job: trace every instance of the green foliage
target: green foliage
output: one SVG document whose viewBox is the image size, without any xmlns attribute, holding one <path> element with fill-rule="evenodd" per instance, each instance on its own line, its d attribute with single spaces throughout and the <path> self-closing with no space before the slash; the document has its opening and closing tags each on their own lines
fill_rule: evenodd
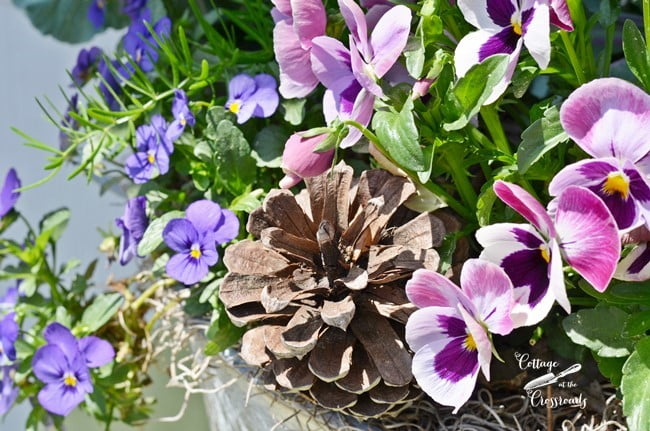
<svg viewBox="0 0 650 431">
<path fill-rule="evenodd" d="M 625 21 L 623 29 L 623 48 L 626 61 L 630 69 L 646 90 L 650 90 L 650 61 L 647 48 L 646 43 L 640 31 L 634 22 L 629 19 Z"/>
<path fill-rule="evenodd" d="M 650 366 L 647 362 L 643 361 L 638 351 L 634 351 L 630 356 L 625 363 L 623 367 L 623 375 L 621 383 L 621 389 L 623 396 L 623 411 L 626 416 L 630 431 L 645 431 L 650 420 Z"/>
<path fill-rule="evenodd" d="M 577 344 L 585 346 L 594 351 L 599 357 L 625 357 L 632 352 L 634 345 L 633 341 L 622 336 L 622 328 L 630 315 L 619 308 L 611 306 L 599 306 L 594 309 L 584 309 L 570 315 L 563 322 L 564 329 L 571 340 Z"/>
<path fill-rule="evenodd" d="M 551 106 L 544 111 L 543 117 L 532 123 L 522 134 L 522 141 L 518 149 L 517 156 L 517 164 L 519 169 L 519 173 L 523 174 L 545 154 L 561 143 L 568 141 L 569 137 L 563 129 L 559 117 L 559 109 L 555 106 Z"/>
</svg>

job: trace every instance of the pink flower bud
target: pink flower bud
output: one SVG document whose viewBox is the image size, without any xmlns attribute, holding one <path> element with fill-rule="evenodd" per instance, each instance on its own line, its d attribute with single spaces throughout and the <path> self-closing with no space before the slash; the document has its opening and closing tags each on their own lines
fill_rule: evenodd
<svg viewBox="0 0 650 431">
<path fill-rule="evenodd" d="M 300 133 L 295 133 L 290 137 L 286 143 L 282 158 L 282 168 L 286 175 L 280 182 L 280 187 L 284 189 L 292 187 L 300 182 L 303 178 L 307 178 L 317 176 L 321 174 L 331 167 L 334 156 L 334 149 L 321 153 L 314 152 L 314 149 L 320 145 L 327 137 L 327 133 L 304 139 Z"/>
</svg>

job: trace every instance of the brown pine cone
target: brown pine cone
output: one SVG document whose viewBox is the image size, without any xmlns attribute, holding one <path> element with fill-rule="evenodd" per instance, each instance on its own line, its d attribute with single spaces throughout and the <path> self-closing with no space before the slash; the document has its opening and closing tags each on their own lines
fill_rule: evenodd
<svg viewBox="0 0 650 431">
<path fill-rule="evenodd" d="M 341 162 L 333 171 L 307 181 L 307 189 L 295 196 L 288 190 L 272 190 L 261 207 L 250 215 L 246 229 L 259 240 L 239 242 L 227 248 L 224 261 L 229 271 L 220 288 L 220 298 L 226 306 L 230 317 L 236 325 L 256 324 L 242 338 L 241 356 L 250 364 L 262 367 L 269 372 L 269 384 L 279 390 L 302 391 L 321 406 L 367 418 L 397 411 L 420 393 L 412 386 L 411 357 L 404 339 L 404 326 L 414 307 L 406 298 L 404 286 L 414 270 L 421 268 L 437 270 L 440 256 L 433 248 L 440 245 L 445 234 L 444 223 L 434 215 L 414 213 L 401 206 L 416 188 L 406 179 L 381 170 L 366 171 L 355 182 L 352 168 Z"/>
</svg>

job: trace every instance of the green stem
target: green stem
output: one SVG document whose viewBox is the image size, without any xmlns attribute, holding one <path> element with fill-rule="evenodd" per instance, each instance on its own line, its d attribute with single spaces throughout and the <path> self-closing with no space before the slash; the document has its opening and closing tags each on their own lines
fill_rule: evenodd
<svg viewBox="0 0 650 431">
<path fill-rule="evenodd" d="M 650 58 L 650 4 L 650 0 L 643 0 L 643 9 L 644 29 L 646 45 L 647 57 Z"/>
<path fill-rule="evenodd" d="M 575 50 L 572 42 L 567 32 L 561 29 L 560 34 L 561 38 L 564 44 L 565 49 L 575 73 L 578 80 L 578 86 L 586 83 L 585 75 Z"/>
<path fill-rule="evenodd" d="M 451 173 L 454 183 L 463 201 L 471 208 L 475 208 L 477 203 L 478 197 L 469 179 L 462 163 L 463 159 L 462 155 L 457 152 L 445 152 L 445 158 L 451 169 Z"/>
<path fill-rule="evenodd" d="M 613 44 L 615 33 L 615 23 L 606 28 L 606 35 L 605 46 L 602 54 L 601 73 L 601 77 L 605 77 L 609 76 L 610 72 L 611 60 L 613 48 Z"/>
<path fill-rule="evenodd" d="M 512 152 L 497 112 L 493 105 L 492 105 L 482 107 L 480 112 L 482 119 L 483 119 L 495 145 L 498 150 L 507 155 L 512 156 Z"/>
<path fill-rule="evenodd" d="M 135 311 L 148 299 L 155 294 L 158 289 L 165 287 L 171 286 L 177 283 L 174 279 L 164 279 L 158 281 L 154 283 L 139 296 L 130 306 L 131 310 Z"/>
</svg>

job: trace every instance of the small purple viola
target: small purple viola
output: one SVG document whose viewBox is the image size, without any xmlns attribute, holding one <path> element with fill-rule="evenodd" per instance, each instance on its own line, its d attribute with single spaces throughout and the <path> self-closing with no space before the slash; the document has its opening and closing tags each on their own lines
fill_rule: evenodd
<svg viewBox="0 0 650 431">
<path fill-rule="evenodd" d="M 116 226 L 122 229 L 122 235 L 120 239 L 119 254 L 119 261 L 121 265 L 126 265 L 134 256 L 138 256 L 137 251 L 138 244 L 141 240 L 148 225 L 149 220 L 146 214 L 146 197 L 142 196 L 138 196 L 128 200 L 125 209 L 123 217 L 115 219 Z"/>
<path fill-rule="evenodd" d="M 410 301 L 419 308 L 409 318 L 406 325 L 406 341 L 415 353 L 412 365 L 412 370 L 418 384 L 428 395 L 440 404 L 454 407 L 454 414 L 468 400 L 475 386 L 480 368 L 489 381 L 492 352 L 490 333 L 506 335 L 512 331 L 513 323 L 510 314 L 513 304 L 513 287 L 506 273 L 495 264 L 479 259 L 466 260 L 461 273 L 461 290 L 444 276 L 429 270 L 418 269 L 407 283 L 406 293 Z"/>
<path fill-rule="evenodd" d="M 133 179 L 134 183 L 139 184 L 145 183 L 157 175 L 163 175 L 167 173 L 169 169 L 169 150 L 155 128 L 151 125 L 142 125 L 137 128 L 136 133 L 136 152 L 128 157 L 125 164 L 126 173 Z"/>
<path fill-rule="evenodd" d="M 92 23 L 94 27 L 98 29 L 104 27 L 105 17 L 105 9 L 107 0 L 92 0 L 88 10 L 87 15 L 88 20 Z"/>
<path fill-rule="evenodd" d="M 162 40 L 169 36 L 171 29 L 171 21 L 168 17 L 164 17 L 157 21 L 152 27 L 154 33 L 151 33 L 144 23 L 151 21 L 151 13 L 149 9 L 144 9 L 139 16 L 137 20 L 132 23 L 123 39 L 123 45 L 125 50 L 139 67 L 145 72 L 151 72 L 159 58 L 158 43 L 155 38 Z"/>
<path fill-rule="evenodd" d="M 159 114 L 155 114 L 151 116 L 150 124 L 155 131 L 157 136 L 160 143 L 164 148 L 168 155 L 172 154 L 174 150 L 173 140 L 170 140 L 168 136 L 170 126 L 163 116 Z"/>
<path fill-rule="evenodd" d="M 78 339 L 64 326 L 58 323 L 52 323 L 44 330 L 44 337 L 47 343 L 36 352 L 32 360 L 32 367 L 35 376 L 45 384 L 38 394 L 38 400 L 42 407 L 49 412 L 62 416 L 66 416 L 84 400 L 85 395 L 93 392 L 93 388 L 89 369 L 103 366 L 111 362 L 115 356 L 115 352 L 113 348 L 108 342 L 97 337 L 91 336 Z"/>
<path fill-rule="evenodd" d="M 271 12 L 275 22 L 275 27 L 273 33 L 273 42 L 275 55 L 280 71 L 280 94 L 286 98 L 298 98 L 305 97 L 315 89 L 319 81 L 312 71 L 310 53 L 313 39 L 318 36 L 324 36 L 326 32 L 327 15 L 322 0 L 272 0 L 275 6 Z"/>
<path fill-rule="evenodd" d="M 145 9 L 147 5 L 147 0 L 125 0 L 123 5 L 122 12 L 130 17 L 132 21 L 138 20 L 142 13 Z"/>
<path fill-rule="evenodd" d="M 16 285 L 8 288 L 5 293 L 0 299 L 0 313 L 13 310 L 17 303 L 20 295 L 19 290 L 19 286 L 20 282 L 17 282 Z"/>
<path fill-rule="evenodd" d="M 228 100 L 225 106 L 228 110 L 236 115 L 238 124 L 246 123 L 251 117 L 268 118 L 274 114 L 279 104 L 279 97 L 277 91 L 277 82 L 271 75 L 265 74 L 259 74 L 254 77 L 246 74 L 239 74 L 232 78 L 229 84 L 229 95 Z"/>
<path fill-rule="evenodd" d="M 339 6 L 350 33 L 350 49 L 346 48 L 339 40 L 326 36 L 320 36 L 312 39 L 311 60 L 313 72 L 327 89 L 323 101 L 323 109 L 326 121 L 330 125 L 335 119 L 356 121 L 363 126 L 367 126 L 372 118 L 375 97 L 383 97 L 383 92 L 378 82 L 396 63 L 406 45 L 410 29 L 411 13 L 409 8 L 402 5 L 393 7 L 383 14 L 369 36 L 366 17 L 360 7 L 353 0 L 339 0 Z M 353 145 L 362 137 L 361 130 L 348 126 L 348 134 L 339 145 L 344 149 Z"/>
<path fill-rule="evenodd" d="M 313 151 L 327 138 L 328 134 L 324 134 L 306 138 L 300 132 L 294 134 L 287 140 L 282 157 L 282 168 L 285 174 L 284 178 L 280 182 L 279 186 L 284 189 L 291 188 L 306 178 L 314 177 L 319 175 L 331 168 L 335 153 L 334 149 L 320 153 Z"/>
<path fill-rule="evenodd" d="M 592 81 L 575 90 L 563 104 L 560 113 L 560 118 L 563 128 L 578 146 L 594 158 L 580 161 L 564 168 L 554 177 L 549 186 L 549 193 L 555 197 L 571 184 L 589 188 L 601 198 L 616 219 L 618 228 L 624 232 L 645 224 L 650 226 L 650 185 L 646 177 L 650 170 L 650 96 L 636 86 L 617 78 L 605 78 Z"/>
<path fill-rule="evenodd" d="M 471 67 L 496 54 L 506 54 L 510 56 L 508 69 L 503 79 L 494 89 L 485 103 L 487 105 L 496 101 L 505 91 L 513 76 L 523 44 L 527 47 L 530 53 L 541 69 L 547 68 L 550 58 L 551 51 L 550 38 L 550 15 L 548 3 L 535 0 L 458 0 L 458 5 L 467 21 L 479 30 L 467 35 L 460 41 L 455 51 L 454 60 L 457 77 L 463 77 Z"/>
<path fill-rule="evenodd" d="M 6 366 L 0 367 L 0 372 L 3 376 L 0 380 L 0 416 L 6 414 L 13 405 L 19 394 L 19 388 L 15 385 L 14 378 L 16 370 L 16 365 L 11 366 Z"/>
<path fill-rule="evenodd" d="M 572 186 L 565 189 L 556 202 L 554 220 L 538 201 L 519 186 L 498 180 L 494 185 L 494 191 L 500 199 L 524 217 L 531 224 L 500 223 L 481 228 L 476 233 L 477 240 L 485 248 L 479 258 L 496 263 L 502 267 L 513 283 L 515 303 L 512 313 L 516 327 L 533 325 L 543 319 L 556 301 L 569 313 L 570 305 L 566 292 L 562 267 L 562 258 L 600 293 L 606 289 L 613 276 L 620 253 L 620 241 L 615 221 L 607 208 L 597 196 L 586 188 Z"/>
<path fill-rule="evenodd" d="M 82 49 L 78 54 L 76 63 L 71 73 L 74 84 L 80 86 L 86 83 L 92 76 L 93 70 L 100 60 L 103 53 L 101 49 L 97 47 L 93 47 L 89 49 Z"/>
<path fill-rule="evenodd" d="M 172 114 L 174 119 L 167 130 L 166 136 L 169 141 L 174 142 L 181 136 L 187 124 L 192 128 L 195 124 L 195 118 L 189 107 L 188 99 L 186 93 L 182 90 L 174 90 L 174 99 L 172 102 Z"/>
<path fill-rule="evenodd" d="M 172 220 L 168 223 L 163 232 L 163 238 L 166 244 L 177 253 L 171 257 L 166 266 L 167 273 L 173 278 L 187 285 L 197 283 L 209 273 L 209 267 L 217 263 L 219 256 L 215 245 L 232 241 L 239 233 L 239 220 L 233 212 L 227 209 L 222 209 L 217 203 L 207 200 L 201 200 L 188 205 L 185 218 Z"/>
<path fill-rule="evenodd" d="M 18 177 L 15 169 L 11 168 L 6 175 L 5 180 L 0 191 L 0 218 L 8 214 L 14 207 L 21 193 L 14 191 L 21 187 L 21 182 Z"/>
<path fill-rule="evenodd" d="M 0 366 L 9 365 L 15 361 L 16 357 L 15 343 L 18 338 L 19 328 L 16 320 L 16 316 L 13 312 L 4 316 L 0 321 Z"/>
</svg>

